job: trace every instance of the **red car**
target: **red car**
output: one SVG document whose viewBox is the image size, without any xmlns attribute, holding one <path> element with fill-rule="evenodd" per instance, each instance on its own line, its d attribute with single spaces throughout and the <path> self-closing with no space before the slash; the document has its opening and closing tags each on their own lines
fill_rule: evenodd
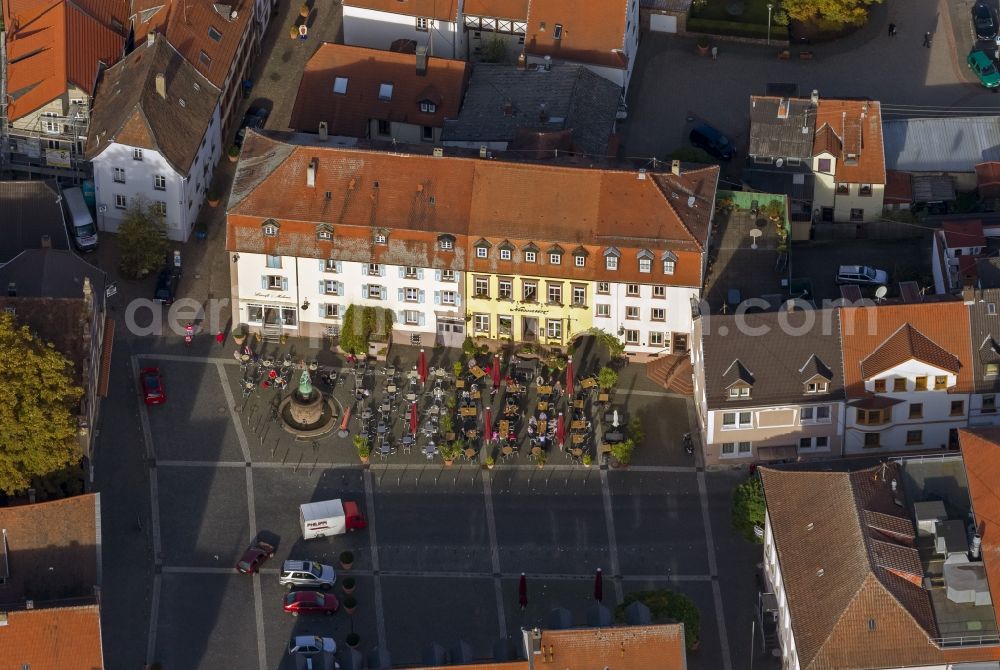
<svg viewBox="0 0 1000 670">
<path fill-rule="evenodd" d="M 287 594 L 284 598 L 283 610 L 297 616 L 301 614 L 332 614 L 339 609 L 339 602 L 334 595 L 317 591 L 294 591 Z"/>
<path fill-rule="evenodd" d="M 143 396 L 145 404 L 150 405 L 161 404 L 166 402 L 166 398 L 165 389 L 159 368 L 154 367 L 143 368 L 140 372 L 140 378 L 143 390 Z"/>
<path fill-rule="evenodd" d="M 263 541 L 258 541 L 250 546 L 244 553 L 235 568 L 241 573 L 251 575 L 258 572 L 262 564 L 269 558 L 273 556 L 275 550 L 273 546 Z"/>
</svg>

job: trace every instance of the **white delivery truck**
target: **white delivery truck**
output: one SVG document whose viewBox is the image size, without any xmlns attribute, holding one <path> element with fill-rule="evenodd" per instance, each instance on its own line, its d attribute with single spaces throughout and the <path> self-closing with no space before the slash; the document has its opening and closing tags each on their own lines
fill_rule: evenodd
<svg viewBox="0 0 1000 670">
<path fill-rule="evenodd" d="M 304 539 L 322 538 L 331 535 L 337 535 L 367 527 L 366 518 L 360 513 L 357 503 L 338 499 L 308 503 L 300 505 L 300 522 Z"/>
<path fill-rule="evenodd" d="M 84 198 L 82 190 L 78 187 L 63 189 L 63 198 L 68 216 L 69 229 L 74 243 L 78 250 L 86 252 L 96 250 L 98 245 L 98 237 L 94 220 Z"/>
</svg>

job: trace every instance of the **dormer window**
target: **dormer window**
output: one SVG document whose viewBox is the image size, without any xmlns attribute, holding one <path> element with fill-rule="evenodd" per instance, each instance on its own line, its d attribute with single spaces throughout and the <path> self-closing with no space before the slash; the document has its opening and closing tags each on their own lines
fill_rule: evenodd
<svg viewBox="0 0 1000 670">
<path fill-rule="evenodd" d="M 433 102 L 428 100 L 420 101 L 419 107 L 421 112 L 426 113 L 432 114 L 436 112 L 437 105 Z"/>
<path fill-rule="evenodd" d="M 666 275 L 673 275 L 675 271 L 677 258 L 675 254 L 670 251 L 666 251 L 661 256 L 663 267 L 663 273 Z"/>
<path fill-rule="evenodd" d="M 446 234 L 438 236 L 438 245 L 440 250 L 445 251 L 453 251 L 455 244 L 455 237 L 451 235 Z"/>
<path fill-rule="evenodd" d="M 318 240 L 327 241 L 332 240 L 333 234 L 332 228 L 326 224 L 322 224 L 316 227 L 316 236 Z"/>
<path fill-rule="evenodd" d="M 549 252 L 549 263 L 552 265 L 561 265 L 561 254 L 557 253 Z"/>
<path fill-rule="evenodd" d="M 483 259 L 488 258 L 489 250 L 492 245 L 486 240 L 481 238 L 474 244 L 476 258 Z"/>
<path fill-rule="evenodd" d="M 750 397 L 750 386 L 739 385 L 738 386 L 734 386 L 729 389 L 729 399 L 745 399 Z"/>
<path fill-rule="evenodd" d="M 530 243 L 523 248 L 524 252 L 524 261 L 530 263 L 537 263 L 537 254 L 539 250 L 537 246 L 532 243 Z"/>
<path fill-rule="evenodd" d="M 621 253 L 614 247 L 610 247 L 604 251 L 604 254 L 606 262 L 606 270 L 615 271 L 618 269 L 618 261 Z"/>
<path fill-rule="evenodd" d="M 813 381 L 807 383 L 805 386 L 805 393 L 808 394 L 828 393 L 829 386 L 828 382 Z"/>
<path fill-rule="evenodd" d="M 379 89 L 378 99 L 381 101 L 391 101 L 393 92 L 393 84 L 391 83 L 384 82 L 380 84 Z"/>
<path fill-rule="evenodd" d="M 578 268 L 582 268 L 586 266 L 586 260 L 588 253 L 586 249 L 580 246 L 573 250 L 572 254 L 574 258 L 574 265 Z"/>
<path fill-rule="evenodd" d="M 272 219 L 266 219 L 262 225 L 262 229 L 264 236 L 273 237 L 278 235 L 279 225 L 276 220 Z"/>
<path fill-rule="evenodd" d="M 637 254 L 638 262 L 639 272 L 644 273 L 651 273 L 653 254 L 647 250 L 643 249 Z"/>
<path fill-rule="evenodd" d="M 373 243 L 377 245 L 387 245 L 387 236 L 385 232 L 374 233 L 373 239 Z"/>
<path fill-rule="evenodd" d="M 854 153 L 847 153 L 845 159 L 845 165 L 858 165 L 858 154 Z"/>
</svg>

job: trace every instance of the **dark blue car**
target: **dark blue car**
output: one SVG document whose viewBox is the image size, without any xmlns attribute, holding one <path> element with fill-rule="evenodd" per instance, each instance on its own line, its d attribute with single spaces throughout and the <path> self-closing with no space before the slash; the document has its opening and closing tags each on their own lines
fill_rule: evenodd
<svg viewBox="0 0 1000 670">
<path fill-rule="evenodd" d="M 734 149 L 729 139 L 719 131 L 707 124 L 703 123 L 695 127 L 690 134 L 690 141 L 694 146 L 702 149 L 714 157 L 726 161 L 733 159 Z"/>
</svg>

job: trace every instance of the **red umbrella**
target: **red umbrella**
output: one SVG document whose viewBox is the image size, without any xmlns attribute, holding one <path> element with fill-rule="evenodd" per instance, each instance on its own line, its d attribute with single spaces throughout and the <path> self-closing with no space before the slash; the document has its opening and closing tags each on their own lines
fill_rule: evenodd
<svg viewBox="0 0 1000 670">
<path fill-rule="evenodd" d="M 568 398 L 572 399 L 574 394 L 574 387 L 573 383 L 574 379 L 572 358 L 570 356 L 567 361 L 566 374 L 566 393 Z"/>
<path fill-rule="evenodd" d="M 563 413 L 561 411 L 558 415 L 557 419 L 556 438 L 560 445 L 560 447 L 564 446 L 565 438 L 565 429 Z"/>
<path fill-rule="evenodd" d="M 599 567 L 596 572 L 595 578 L 594 591 L 594 597 L 596 601 L 601 602 L 603 598 L 603 582 L 602 571 Z"/>
<path fill-rule="evenodd" d="M 428 375 L 428 370 L 425 353 L 424 349 L 421 349 L 419 354 L 418 365 L 418 374 L 420 378 L 422 383 L 426 383 Z"/>
<path fill-rule="evenodd" d="M 485 409 L 484 426 L 484 435 L 486 440 L 488 441 L 491 439 L 492 433 L 491 424 L 492 426 L 492 416 L 491 407 L 487 406 Z"/>
<path fill-rule="evenodd" d="M 492 368 L 492 379 L 494 388 L 499 388 L 500 384 L 500 362 L 499 355 L 495 354 L 494 360 Z"/>
<path fill-rule="evenodd" d="M 522 611 L 527 607 L 528 602 L 527 595 L 527 590 L 526 575 L 522 571 L 520 578 L 518 593 L 519 595 L 519 604 Z"/>
<path fill-rule="evenodd" d="M 411 407 L 410 426 L 411 433 L 415 438 L 417 431 L 418 422 L 417 411 L 417 403 L 413 402 Z"/>
</svg>

